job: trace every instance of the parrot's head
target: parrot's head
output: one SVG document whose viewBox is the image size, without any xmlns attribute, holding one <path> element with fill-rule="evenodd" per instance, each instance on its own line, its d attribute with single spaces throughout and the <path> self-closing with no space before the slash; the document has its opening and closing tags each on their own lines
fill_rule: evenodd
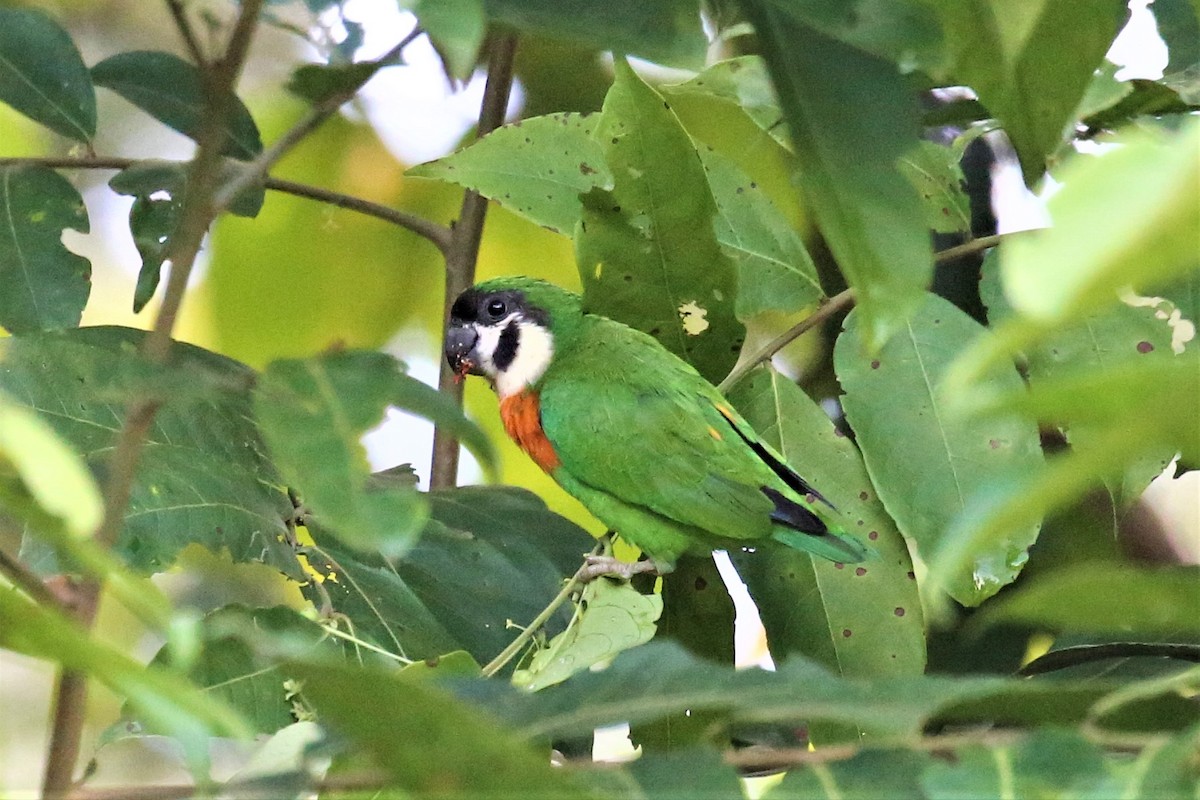
<svg viewBox="0 0 1200 800">
<path fill-rule="evenodd" d="M 556 339 L 568 335 L 574 321 L 582 315 L 580 297 L 549 283 L 535 279 L 510 277 L 489 280 L 464 291 L 453 304 L 445 341 L 445 354 L 450 367 L 460 377 L 470 373 L 487 377 L 501 398 L 520 392 L 540 379 L 549 366 L 555 351 Z"/>
</svg>

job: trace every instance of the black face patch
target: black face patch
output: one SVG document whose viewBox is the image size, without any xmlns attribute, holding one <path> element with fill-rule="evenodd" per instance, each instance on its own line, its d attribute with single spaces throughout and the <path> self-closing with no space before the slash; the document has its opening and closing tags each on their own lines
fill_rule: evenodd
<svg viewBox="0 0 1200 800">
<path fill-rule="evenodd" d="M 493 325 L 501 321 L 509 315 L 515 313 L 522 319 L 544 326 L 548 325 L 549 320 L 546 312 L 539 308 L 527 305 L 524 293 L 516 290 L 508 290 L 485 293 L 471 288 L 462 292 L 451 307 L 451 322 L 459 324 L 480 322 L 485 325 Z"/>
<path fill-rule="evenodd" d="M 501 332 L 496 348 L 492 356 L 492 361 L 496 370 L 500 372 L 507 370 L 514 360 L 519 346 L 520 331 L 517 322 L 510 322 Z"/>
</svg>

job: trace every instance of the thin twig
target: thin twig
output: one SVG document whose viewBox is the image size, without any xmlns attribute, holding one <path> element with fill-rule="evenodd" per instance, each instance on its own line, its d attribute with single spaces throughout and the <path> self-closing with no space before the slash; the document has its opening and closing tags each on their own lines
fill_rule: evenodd
<svg viewBox="0 0 1200 800">
<path fill-rule="evenodd" d="M 311 185 L 278 178 L 265 177 L 262 185 L 268 190 L 319 201 L 351 211 L 382 220 L 406 229 L 428 240 L 444 253 L 448 249 L 451 233 L 450 228 L 410 213 L 350 195 Z M 85 157 L 38 156 L 34 157 L 0 157 L 0 167 L 29 165 L 34 164 L 56 169 L 74 169 L 123 170 L 143 162 L 139 159 L 116 157 Z"/>
<path fill-rule="evenodd" d="M 190 55 L 197 66 L 203 70 L 207 67 L 207 58 L 186 15 L 186 10 L 181 0 L 166 0 L 166 4 L 178 31 Z"/>
<path fill-rule="evenodd" d="M 820 325 L 826 320 L 841 310 L 850 306 L 855 300 L 855 290 L 850 288 L 830 298 L 813 313 L 773 340 L 749 359 L 738 365 L 721 383 L 718 388 L 722 392 L 726 392 L 756 367 L 768 361 L 779 351 L 807 331 Z"/>
<path fill-rule="evenodd" d="M 12 584 L 20 589 L 31 599 L 40 605 L 59 610 L 65 610 L 66 604 L 52 591 L 46 585 L 41 578 L 29 570 L 18 560 L 10 556 L 0 548 L 0 571 Z"/>
<path fill-rule="evenodd" d="M 474 190 L 467 190 L 464 195 L 459 217 L 452 230 L 450 246 L 446 252 L 446 275 L 444 299 L 443 331 L 449 321 L 450 308 L 459 294 L 474 283 L 477 260 L 488 201 Z M 503 124 L 513 79 L 513 70 L 517 41 L 516 33 L 507 32 L 494 35 L 491 42 L 486 81 L 476 137 L 480 139 Z M 441 425 L 435 431 L 430 477 L 430 489 L 453 488 L 457 483 L 459 444 L 456 438 Z M 444 359 L 440 359 L 439 391 L 452 398 L 458 406 L 462 405 L 463 387 Z"/>
<path fill-rule="evenodd" d="M 360 79 L 323 99 L 311 108 L 307 114 L 274 142 L 236 176 L 217 191 L 212 202 L 214 212 L 221 212 L 243 191 L 261 180 L 278 161 L 298 143 L 330 117 L 343 105 L 354 97 L 357 93 L 376 73 L 371 72 Z M 378 60 L 382 65 L 399 57 L 405 47 L 422 33 L 419 25 L 387 53 Z"/>
<path fill-rule="evenodd" d="M 485 678 L 493 676 L 518 654 L 521 650 L 549 620 L 553 615 L 582 583 L 590 564 L 586 561 L 565 584 L 561 590 L 521 633 L 493 659 L 481 669 Z M 592 557 L 603 551 L 604 542 L 599 542 L 591 552 Z"/>
<path fill-rule="evenodd" d="M 171 345 L 171 334 L 191 270 L 204 235 L 212 221 L 211 200 L 219 178 L 226 121 L 231 110 L 235 86 L 245 60 L 263 0 L 243 0 L 223 57 L 211 65 L 211 71 L 205 75 L 206 115 L 197 138 L 197 154 L 191 166 L 177 230 L 171 238 L 167 255 L 171 265 L 164 299 L 153 328 L 142 342 L 142 353 L 151 363 L 165 364 Z M 105 514 L 94 539 L 103 546 L 112 546 L 121 530 L 142 448 L 160 402 L 153 397 L 134 402 L 128 411 L 111 458 L 105 488 Z M 85 673 L 63 669 L 57 683 L 49 753 L 43 784 L 43 797 L 60 798 L 69 791 L 77 761 L 86 708 L 87 685 Z M 80 588 L 76 617 L 86 630 L 91 627 L 98 605 L 102 583 L 94 579 L 85 581 Z"/>
<path fill-rule="evenodd" d="M 935 253 L 934 258 L 935 263 L 941 263 L 955 259 L 965 255 L 981 252 L 997 245 L 1006 237 L 1013 234 L 996 234 L 977 238 L 956 246 Z"/>
<path fill-rule="evenodd" d="M 1117 642 L 1093 645 L 1083 645 L 1067 647 L 1049 652 L 1022 667 L 1017 674 L 1023 676 L 1036 675 L 1103 660 L 1118 658 L 1149 657 L 1167 658 L 1200 663 L 1200 646 L 1192 644 L 1162 643 Z"/>
</svg>

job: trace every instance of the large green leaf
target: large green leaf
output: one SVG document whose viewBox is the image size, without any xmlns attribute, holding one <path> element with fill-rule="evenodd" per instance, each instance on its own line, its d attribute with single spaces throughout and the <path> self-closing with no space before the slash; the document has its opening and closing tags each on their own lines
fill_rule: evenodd
<svg viewBox="0 0 1200 800">
<path fill-rule="evenodd" d="M 692 363 L 707 378 L 717 382 L 734 365 L 745 333 L 735 316 L 737 280 L 735 264 L 723 254 L 711 224 L 717 210 L 695 147 L 662 96 L 642 81 L 624 61 L 617 62 L 617 77 L 609 92 L 595 133 L 614 177 L 613 191 L 595 190 L 584 196 L 584 213 L 576 234 L 576 251 L 586 310 L 616 319 L 655 336 L 668 349 Z"/>
<path fill-rule="evenodd" d="M 928 295 L 919 310 L 906 323 L 906 328 L 873 357 L 864 353 L 854 332 L 861 323 L 857 310 L 851 314 L 835 348 L 835 366 L 844 391 L 843 408 L 855 432 L 873 482 L 884 505 L 901 530 L 927 561 L 938 550 L 953 520 L 1002 475 L 1028 473 L 1042 462 L 1037 427 L 1020 419 L 969 419 L 949 412 L 939 386 L 953 358 L 963 344 L 985 334 L 984 329 L 956 307 L 934 295 Z M 950 577 L 946 590 L 961 603 L 975 605 L 1015 579 L 1039 530 L 1041 517 L 1004 530 L 1002 537 L 970 551 L 968 560 Z M 987 385 L 1003 391 L 1023 392 L 1021 380 L 1010 364 L 989 372 Z"/>
<path fill-rule="evenodd" d="M 1048 730 L 1038 732 L 1013 746 L 972 747 L 959 750 L 953 764 L 934 760 L 926 770 L 922 779 L 925 795 L 932 800 L 959 800 L 965 797 L 1075 797 L 1100 788 L 1105 778 L 1102 750 L 1075 732 Z M 1114 795 L 1101 793 L 1097 797 Z"/>
<path fill-rule="evenodd" d="M 714 224 L 716 236 L 722 247 L 738 264 L 737 317 L 743 321 L 766 311 L 795 312 L 818 302 L 825 296 L 816 275 L 816 268 L 799 234 L 752 180 L 731 160 L 706 146 L 698 150 L 717 208 Z"/>
<path fill-rule="evenodd" d="M 1075 318 L 1111 303 L 1114 292 L 1125 285 L 1151 292 L 1197 266 L 1196 242 L 1200 240 L 1200 120 L 1192 120 L 1171 138 L 1129 135 L 1123 145 L 1096 156 L 1077 156 L 1058 173 L 1063 186 L 1046 204 L 1054 226 L 1011 239 L 1001 249 L 1001 270 L 1005 295 L 1028 327 L 1044 333 Z"/>
<path fill-rule="evenodd" d="M 90 292 L 91 265 L 87 259 L 68 250 L 62 242 L 62 234 L 67 228 L 85 233 L 89 230 L 87 210 L 78 191 L 56 172 L 41 166 L 10 167 L 0 167 L 0 325 L 13 333 L 25 333 L 33 331 L 77 326 Z"/>
<path fill-rule="evenodd" d="M 314 662 L 293 662 L 289 668 L 304 680 L 304 696 L 314 705 L 319 719 L 362 748 L 396 780 L 398 786 L 422 797 L 505 797 L 560 798 L 585 797 L 562 771 L 553 767 L 545 754 L 539 753 L 479 709 L 469 707 L 427 681 L 413 680 L 385 671 Z"/>
<path fill-rule="evenodd" d="M 979 624 L 1013 623 L 1059 631 L 1087 632 L 1121 637 L 1152 636 L 1200 637 L 1200 567 L 1140 567 L 1117 563 L 1092 563 L 1079 565 L 1043 575 L 985 607 L 977 618 Z"/>
<path fill-rule="evenodd" d="M 755 28 L 783 107 L 800 164 L 799 186 L 845 277 L 858 292 L 863 339 L 874 349 L 903 325 L 903 320 L 920 302 L 921 292 L 932 274 L 931 250 L 925 223 L 915 192 L 897 169 L 897 160 L 916 147 L 918 127 L 916 99 L 894 64 L 825 35 L 809 25 L 800 7 L 771 0 L 741 0 L 741 6 Z"/>
<path fill-rule="evenodd" d="M 500 652 L 515 635 L 506 623 L 528 624 L 560 590 L 562 580 L 575 573 L 592 544 L 592 537 L 569 521 L 550 512 L 539 499 L 525 491 L 502 487 L 466 487 L 428 494 L 433 518 L 414 548 L 400 561 L 390 562 L 379 557 L 349 552 L 317 533 L 318 547 L 308 557 L 320 575 L 333 576 L 320 587 L 305 586 L 305 595 L 319 606 L 327 593 L 334 610 L 349 617 L 359 635 L 392 652 L 417 660 L 464 648 L 482 664 Z M 546 627 L 551 636 L 565 627 L 569 613 L 563 610 Z"/>
<path fill-rule="evenodd" d="M 1169 60 L 1164 71 L 1163 83 L 1177 90 L 1193 103 L 1200 99 L 1200 7 L 1192 0 L 1157 0 L 1149 7 L 1155 18 L 1157 31 L 1168 48 Z"/>
<path fill-rule="evenodd" d="M 1033 0 L 1018 4 L 995 0 L 938 0 L 934 5 L 942 18 L 953 78 L 974 89 L 983 103 L 1002 124 L 1017 151 L 1027 183 L 1033 184 L 1045 171 L 1045 161 L 1064 141 L 1064 132 L 1127 13 L 1125 4 L 1111 0 L 1077 0 L 1068 4 L 1051 0 Z"/>
<path fill-rule="evenodd" d="M 216 553 L 226 551 L 234 561 L 264 561 L 295 577 L 302 575 L 290 547 L 283 542 L 293 507 L 264 451 L 251 415 L 249 389 L 254 374 L 242 365 L 191 345 L 175 344 L 169 365 L 155 368 L 136 354 L 145 332 L 117 327 L 97 327 L 0 339 L 0 385 L 14 401 L 34 410 L 97 471 L 104 470 L 130 402 L 156 396 L 164 401 L 147 436 L 123 528 L 114 550 L 134 571 L 155 572 L 170 567 L 181 549 L 195 542 Z M 27 536 L 22 551 L 41 572 L 57 568 L 44 546 Z"/>
<path fill-rule="evenodd" d="M 283 360 L 271 363 L 262 376 L 254 392 L 255 414 L 271 451 L 282 473 L 323 526 L 334 528 L 343 542 L 359 549 L 396 557 L 409 549 L 428 516 L 423 502 L 412 486 L 371 482 L 361 437 L 382 420 L 389 403 L 425 416 L 462 437 L 488 466 L 492 463 L 490 442 L 443 395 L 403 373 L 400 363 L 383 353 L 359 351 L 334 353 L 305 360 Z"/>
<path fill-rule="evenodd" d="M 919 798 L 923 796 L 920 784 L 921 773 L 930 762 L 929 756 L 916 752 L 900 750 L 884 751 L 866 750 L 849 759 L 828 764 L 803 765 L 789 771 L 782 781 L 767 794 L 768 800 L 803 800 L 847 798 L 858 800 L 885 800 L 889 798 Z"/>
<path fill-rule="evenodd" d="M 667 98 L 672 99 L 688 95 L 700 95 L 722 99 L 738 106 L 758 127 L 772 135 L 777 141 L 786 146 L 790 146 L 779 101 L 763 60 L 757 56 L 742 56 L 719 61 L 689 80 L 679 84 L 663 86 L 660 90 Z"/>
<path fill-rule="evenodd" d="M 96 131 L 96 101 L 91 79 L 79 53 L 66 31 L 41 11 L 23 8 L 0 7 L 0 100 L 23 114 L 62 135 L 81 142 L 90 142 Z"/>
<path fill-rule="evenodd" d="M 703 65 L 706 45 L 695 3 L 688 0 L 662 0 L 648 4 L 637 0 L 616 0 L 601 4 L 588 0 L 485 0 L 484 4 L 490 20 L 523 32 L 569 40 L 622 54 L 636 55 L 662 63 L 685 68 L 698 68 Z"/>
<path fill-rule="evenodd" d="M 856 565 L 834 564 L 797 552 L 783 551 L 731 554 L 758 607 L 776 661 L 798 652 L 823 663 L 836 673 L 849 677 L 877 677 L 921 674 L 925 664 L 925 643 L 921 607 L 906 546 L 875 492 L 856 447 L 839 433 L 823 410 L 790 381 L 765 367 L 752 373 L 732 390 L 729 398 L 768 442 L 839 511 L 843 527 L 873 549 L 878 557 Z"/>
<path fill-rule="evenodd" d="M 197 67 L 169 53 L 157 51 L 134 51 L 113 55 L 91 68 L 91 79 L 97 85 L 110 89 L 163 123 L 194 140 L 199 134 L 205 118 L 210 112 L 205 96 L 202 77 Z M 221 149 L 222 154 L 242 160 L 251 160 L 263 151 L 258 129 L 245 105 L 235 97 L 231 97 L 229 114 L 225 127 L 226 134 Z"/>
<path fill-rule="evenodd" d="M 524 120 L 500 128 L 452 155 L 411 168 L 407 173 L 420 177 L 437 178 L 477 191 L 527 219 L 560 233 L 571 235 L 582 213 L 580 195 L 594 188 L 613 189 L 613 182 L 601 146 L 591 135 L 597 118 L 573 114 L 557 114 Z"/>
</svg>

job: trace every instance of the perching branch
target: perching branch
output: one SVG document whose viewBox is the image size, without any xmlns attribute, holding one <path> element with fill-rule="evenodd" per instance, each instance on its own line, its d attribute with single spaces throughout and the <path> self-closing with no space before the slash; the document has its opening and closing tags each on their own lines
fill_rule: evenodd
<svg viewBox="0 0 1200 800">
<path fill-rule="evenodd" d="M 444 253 L 448 247 L 451 233 L 450 228 L 410 213 L 350 195 L 311 185 L 272 177 L 264 177 L 262 181 L 263 186 L 269 190 L 326 203 L 351 211 L 382 220 L 406 229 L 428 240 Z M 61 156 L 36 156 L 32 157 L 0 157 L 0 167 L 34 164 L 56 169 L 78 169 L 123 170 L 140 163 L 140 159 L 116 157 L 87 156 L 83 157 Z"/>
<path fill-rule="evenodd" d="M 450 245 L 446 252 L 446 276 L 444 302 L 443 331 L 449 320 L 450 307 L 459 294 L 474 283 L 476 265 L 488 200 L 474 191 L 466 190 L 459 217 L 452 230 Z M 477 130 L 477 138 L 481 138 L 502 125 L 513 80 L 513 66 L 517 42 L 516 33 L 506 32 L 492 36 L 488 66 L 488 73 Z M 440 426 L 435 431 L 430 477 L 430 489 L 452 488 L 457 482 L 459 443 L 454 436 Z M 461 407 L 464 389 L 443 359 L 440 359 L 439 391 L 451 397 Z"/>
<path fill-rule="evenodd" d="M 182 0 L 166 0 L 167 7 L 189 54 L 197 66 L 202 70 L 207 67 L 207 58 L 191 24 L 186 15 L 186 11 Z"/>
<path fill-rule="evenodd" d="M 263 0 L 243 0 L 223 57 L 212 64 L 204 79 L 207 113 L 197 139 L 197 152 L 189 170 L 188 181 L 177 228 L 168 245 L 169 276 L 164 299 L 152 330 L 143 341 L 142 353 L 151 363 L 165 364 L 171 345 L 171 335 L 194 261 L 213 218 L 212 201 L 220 176 L 226 120 L 231 110 L 234 90 L 254 34 Z M 102 546 L 111 547 L 120 532 L 144 442 L 160 403 L 158 398 L 148 397 L 131 404 L 108 465 L 108 479 L 105 486 L 105 514 L 94 539 Z M 63 670 L 57 683 L 49 754 L 43 784 L 43 796 L 49 798 L 64 797 L 71 787 L 85 715 L 87 685 L 84 673 L 73 670 Z M 98 580 L 87 580 L 80 588 L 76 617 L 86 630 L 92 626 L 102 588 Z"/>
</svg>

